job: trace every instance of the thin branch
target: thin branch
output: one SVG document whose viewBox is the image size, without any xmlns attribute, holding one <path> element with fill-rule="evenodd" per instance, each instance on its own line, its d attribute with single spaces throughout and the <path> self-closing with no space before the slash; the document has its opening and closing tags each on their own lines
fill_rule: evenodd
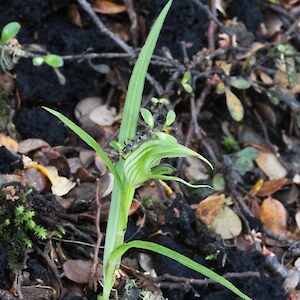
<svg viewBox="0 0 300 300">
<path fill-rule="evenodd" d="M 97 26 L 101 32 L 108 36 L 117 44 L 127 53 L 132 55 L 134 54 L 134 50 L 129 46 L 120 38 L 107 28 L 94 11 L 89 3 L 85 0 L 77 0 L 81 7 L 86 11 L 93 21 Z"/>
<path fill-rule="evenodd" d="M 131 30 L 132 41 L 134 48 L 137 48 L 138 46 L 138 40 L 139 36 L 138 27 L 138 20 L 134 5 L 133 1 L 131 0 L 124 0 L 124 2 L 127 8 L 127 10 L 131 23 L 130 32 Z"/>
</svg>

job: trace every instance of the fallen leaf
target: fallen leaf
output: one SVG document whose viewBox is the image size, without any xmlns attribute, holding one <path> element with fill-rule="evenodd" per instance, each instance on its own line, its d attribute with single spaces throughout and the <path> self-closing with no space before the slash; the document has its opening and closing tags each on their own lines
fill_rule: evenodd
<svg viewBox="0 0 300 300">
<path fill-rule="evenodd" d="M 107 166 L 104 163 L 101 157 L 96 153 L 95 156 L 95 165 L 96 167 L 99 171 L 101 176 L 105 174 L 107 170 Z"/>
<path fill-rule="evenodd" d="M 30 169 L 26 169 L 25 172 L 24 176 L 27 183 L 27 185 L 31 186 L 31 187 L 35 188 L 36 191 L 41 192 L 45 189 L 47 183 L 46 176 L 37 169 L 32 168 Z"/>
<path fill-rule="evenodd" d="M 196 213 L 196 219 L 200 220 L 207 225 L 211 225 L 214 221 L 224 206 L 225 200 L 225 195 L 223 194 L 213 194 L 208 197 L 200 202 L 197 208 Z"/>
<path fill-rule="evenodd" d="M 260 74 L 259 75 L 263 83 L 268 85 L 272 85 L 274 83 L 272 78 L 266 73 L 264 72 L 260 72 Z"/>
<path fill-rule="evenodd" d="M 79 284 L 85 284 L 89 283 L 90 279 L 90 274 L 93 263 L 91 260 L 87 261 L 79 259 L 75 260 L 76 259 L 67 259 L 63 264 L 63 266 L 64 276 L 70 280 Z M 102 279 L 102 267 L 99 263 L 98 266 L 97 271 L 98 279 Z"/>
<path fill-rule="evenodd" d="M 220 211 L 219 213 L 211 225 L 211 226 L 215 231 L 216 233 L 221 235 L 223 239 L 230 239 L 236 237 L 241 233 L 242 229 L 242 223 L 240 219 L 236 213 L 230 208 L 226 206 L 224 206 Z"/>
<path fill-rule="evenodd" d="M 10 152 L 17 153 L 19 148 L 19 146 L 17 142 L 8 136 L 3 133 L 0 132 L 0 146 L 5 146 Z"/>
<path fill-rule="evenodd" d="M 256 162 L 260 169 L 271 179 L 278 179 L 283 178 L 287 175 L 287 171 L 281 164 L 275 154 L 272 153 L 260 152 L 259 156 L 255 159 Z"/>
<path fill-rule="evenodd" d="M 205 180 L 209 177 L 207 173 L 207 170 L 204 164 L 198 159 L 194 157 L 187 157 L 185 159 L 189 166 L 185 168 L 184 173 L 184 174 L 188 181 L 194 181 Z"/>
<path fill-rule="evenodd" d="M 93 5 L 92 7 L 95 12 L 105 14 L 115 14 L 120 13 L 126 11 L 126 6 L 124 5 L 117 4 L 111 1 L 103 0 L 96 0 Z"/>
<path fill-rule="evenodd" d="M 68 8 L 68 14 L 72 24 L 82 28 L 83 26 L 81 18 L 77 5 L 73 4 L 70 4 Z"/>
<path fill-rule="evenodd" d="M 131 204 L 129 211 L 128 216 L 131 216 L 137 212 L 141 205 L 141 202 L 137 201 L 133 201 Z"/>
<path fill-rule="evenodd" d="M 34 138 L 30 138 L 24 140 L 19 143 L 19 152 L 23 154 L 27 154 L 32 151 L 47 147 L 50 147 L 48 143 L 41 139 Z"/>
<path fill-rule="evenodd" d="M 36 163 L 30 163 L 25 165 L 25 168 L 29 169 L 30 168 L 34 168 L 38 170 L 44 174 L 49 180 L 51 183 L 51 189 L 53 194 L 58 196 L 62 196 L 67 194 L 71 189 L 73 189 L 76 184 L 68 179 L 64 177 L 58 175 L 58 171 L 55 167 L 49 166 L 43 166 Z"/>
<path fill-rule="evenodd" d="M 256 195 L 261 197 L 264 196 L 272 195 L 274 193 L 280 190 L 288 181 L 286 178 L 279 178 L 281 179 L 276 179 L 267 181 L 263 183 L 263 184 L 256 194 Z"/>
<path fill-rule="evenodd" d="M 243 106 L 241 102 L 234 93 L 232 93 L 230 89 L 226 87 L 225 89 L 226 101 L 227 106 L 230 114 L 233 119 L 238 122 L 242 120 L 244 116 L 244 110 Z"/>
<path fill-rule="evenodd" d="M 282 235 L 286 234 L 287 224 L 287 213 L 282 203 L 277 200 L 273 198 L 269 197 L 264 200 L 261 205 L 260 210 L 260 218 L 263 224 L 271 231 L 278 234 L 282 234 Z"/>
<path fill-rule="evenodd" d="M 226 17 L 227 15 L 224 9 L 224 4 L 223 0 L 216 0 L 215 3 L 216 8 L 220 13 L 221 11 L 222 15 Z"/>
<path fill-rule="evenodd" d="M 298 210 L 295 215 L 295 220 L 298 228 L 300 231 L 300 210 Z"/>
<path fill-rule="evenodd" d="M 85 126 L 92 126 L 94 123 L 90 120 L 89 115 L 90 112 L 94 109 L 98 107 L 102 104 L 102 99 L 98 97 L 88 97 L 83 99 L 78 102 L 75 108 L 75 112 L 74 112 L 77 119 L 80 123 L 81 124 Z"/>
<path fill-rule="evenodd" d="M 89 117 L 92 121 L 98 125 L 103 126 L 110 126 L 114 124 L 115 120 L 116 113 L 116 109 L 113 107 L 109 107 L 106 105 L 102 105 L 94 109 L 89 113 Z"/>
</svg>

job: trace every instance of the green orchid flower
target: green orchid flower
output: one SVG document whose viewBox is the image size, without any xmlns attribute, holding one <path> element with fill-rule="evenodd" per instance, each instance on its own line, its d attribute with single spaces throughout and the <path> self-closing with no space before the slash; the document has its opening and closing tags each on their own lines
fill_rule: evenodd
<svg viewBox="0 0 300 300">
<path fill-rule="evenodd" d="M 173 172 L 172 168 L 160 163 L 163 158 L 174 158 L 192 156 L 196 157 L 208 164 L 213 169 L 212 165 L 206 158 L 194 151 L 178 143 L 176 139 L 172 136 L 163 132 L 156 132 L 156 138 L 148 139 L 130 153 L 125 160 L 124 165 L 124 173 L 127 180 L 130 185 L 136 187 L 136 186 L 145 182 L 150 179 L 173 180 L 180 182 L 188 186 L 196 188 L 203 187 L 203 185 L 193 185 L 175 176 L 169 176 Z"/>
</svg>

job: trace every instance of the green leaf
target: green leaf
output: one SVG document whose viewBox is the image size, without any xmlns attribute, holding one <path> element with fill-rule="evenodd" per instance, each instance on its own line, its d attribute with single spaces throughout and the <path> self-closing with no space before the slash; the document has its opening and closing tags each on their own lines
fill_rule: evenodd
<svg viewBox="0 0 300 300">
<path fill-rule="evenodd" d="M 66 117 L 62 114 L 52 109 L 46 107 L 42 107 L 46 110 L 58 118 L 74 132 L 84 141 L 92 148 L 93 148 L 103 161 L 113 175 L 120 188 L 122 188 L 123 185 L 121 180 L 113 164 L 102 148 L 99 145 L 92 137 L 73 122 Z"/>
<path fill-rule="evenodd" d="M 253 164 L 252 160 L 246 157 L 239 157 L 235 163 L 234 168 L 239 174 L 243 176 L 244 175 L 253 168 Z"/>
<path fill-rule="evenodd" d="M 225 180 L 223 174 L 219 173 L 217 173 L 213 178 L 213 183 L 212 181 L 213 188 L 217 191 L 223 191 L 225 188 Z"/>
<path fill-rule="evenodd" d="M 44 62 L 45 61 L 43 57 L 37 56 L 38 57 L 34 57 L 32 60 L 32 62 L 34 66 L 41 66 Z"/>
<path fill-rule="evenodd" d="M 189 71 L 185 72 L 181 82 L 183 84 L 188 83 L 191 77 L 191 73 L 192 72 Z"/>
<path fill-rule="evenodd" d="M 116 141 L 114 140 L 110 142 L 110 146 L 114 148 L 116 151 L 120 151 L 120 150 L 124 149 L 124 146 L 123 146 L 119 143 Z"/>
<path fill-rule="evenodd" d="M 123 144 L 125 139 L 131 139 L 135 136 L 137 124 L 139 113 L 147 70 L 150 63 L 151 57 L 153 52 L 161 29 L 166 16 L 169 10 L 173 0 L 170 0 L 165 6 L 158 17 L 148 36 L 147 40 L 140 53 L 133 70 L 130 80 L 126 97 L 119 137 L 119 143 Z"/>
<path fill-rule="evenodd" d="M 61 56 L 59 56 L 55 54 L 49 54 L 44 57 L 45 63 L 52 67 L 62 67 L 64 63 L 64 62 Z"/>
<path fill-rule="evenodd" d="M 192 93 L 193 90 L 191 85 L 187 83 L 183 83 L 182 85 L 185 91 L 189 93 Z"/>
<path fill-rule="evenodd" d="M 10 22 L 12 23 L 8 23 L 3 29 L 1 35 L 1 40 L 4 44 L 5 43 L 10 39 L 16 36 L 18 33 L 21 27 L 21 25 L 17 22 Z"/>
<path fill-rule="evenodd" d="M 231 79 L 230 84 L 232 86 L 236 88 L 237 89 L 247 89 L 252 85 L 245 79 L 241 78 L 237 78 L 235 79 Z"/>
<path fill-rule="evenodd" d="M 252 147 L 247 147 L 237 153 L 237 156 L 240 157 L 245 157 L 251 160 L 252 160 L 256 159 L 259 154 L 259 151 L 256 149 Z"/>
<path fill-rule="evenodd" d="M 131 242 L 121 245 L 112 252 L 109 258 L 109 263 L 114 263 L 114 261 L 118 261 L 123 255 L 125 252 L 132 248 L 136 248 L 153 251 L 174 260 L 191 269 L 215 281 L 224 286 L 233 292 L 240 297 L 245 300 L 253 300 L 241 291 L 229 281 L 224 278 L 206 267 L 177 252 L 160 245 L 151 242 L 141 241 L 131 241 Z"/>
<path fill-rule="evenodd" d="M 176 118 L 176 115 L 174 111 L 172 110 L 170 111 L 169 111 L 166 118 L 165 125 L 167 127 L 171 126 L 174 122 Z"/>
<path fill-rule="evenodd" d="M 154 125 L 154 118 L 152 114 L 149 110 L 145 108 L 141 108 L 141 114 L 146 124 L 152 129 L 153 129 Z"/>
<path fill-rule="evenodd" d="M 287 49 L 285 45 L 281 44 L 280 43 L 277 47 L 277 50 L 282 53 L 285 53 L 286 49 Z"/>
</svg>

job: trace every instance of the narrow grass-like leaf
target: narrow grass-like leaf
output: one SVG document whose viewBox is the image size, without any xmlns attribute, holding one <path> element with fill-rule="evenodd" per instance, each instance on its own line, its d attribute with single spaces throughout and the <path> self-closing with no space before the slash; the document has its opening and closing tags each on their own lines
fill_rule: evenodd
<svg viewBox="0 0 300 300">
<path fill-rule="evenodd" d="M 96 151 L 96 152 L 101 158 L 112 174 L 113 174 L 116 181 L 120 188 L 122 189 L 122 182 L 113 164 L 102 148 L 99 145 L 92 137 L 73 122 L 66 117 L 62 114 L 52 109 L 46 107 L 42 107 L 46 110 L 58 118 L 66 125 L 84 141 L 92 148 Z"/>
<path fill-rule="evenodd" d="M 153 251 L 174 260 L 191 269 L 202 274 L 224 286 L 233 292 L 240 297 L 245 300 L 253 300 L 241 291 L 229 281 L 224 278 L 206 267 L 196 262 L 177 252 L 160 245 L 151 242 L 141 241 L 132 241 L 122 245 L 115 249 L 111 254 L 109 259 L 109 263 L 119 259 L 126 251 L 132 248 L 136 248 Z"/>
<path fill-rule="evenodd" d="M 173 1 L 174 0 L 170 0 L 166 5 L 160 14 L 152 28 L 135 64 L 130 80 L 126 97 L 125 105 L 124 107 L 122 123 L 120 128 L 119 141 L 122 145 L 125 139 L 131 139 L 135 136 L 137 124 L 144 86 L 146 74 L 151 58 L 153 52 L 161 29 L 166 16 Z"/>
</svg>

